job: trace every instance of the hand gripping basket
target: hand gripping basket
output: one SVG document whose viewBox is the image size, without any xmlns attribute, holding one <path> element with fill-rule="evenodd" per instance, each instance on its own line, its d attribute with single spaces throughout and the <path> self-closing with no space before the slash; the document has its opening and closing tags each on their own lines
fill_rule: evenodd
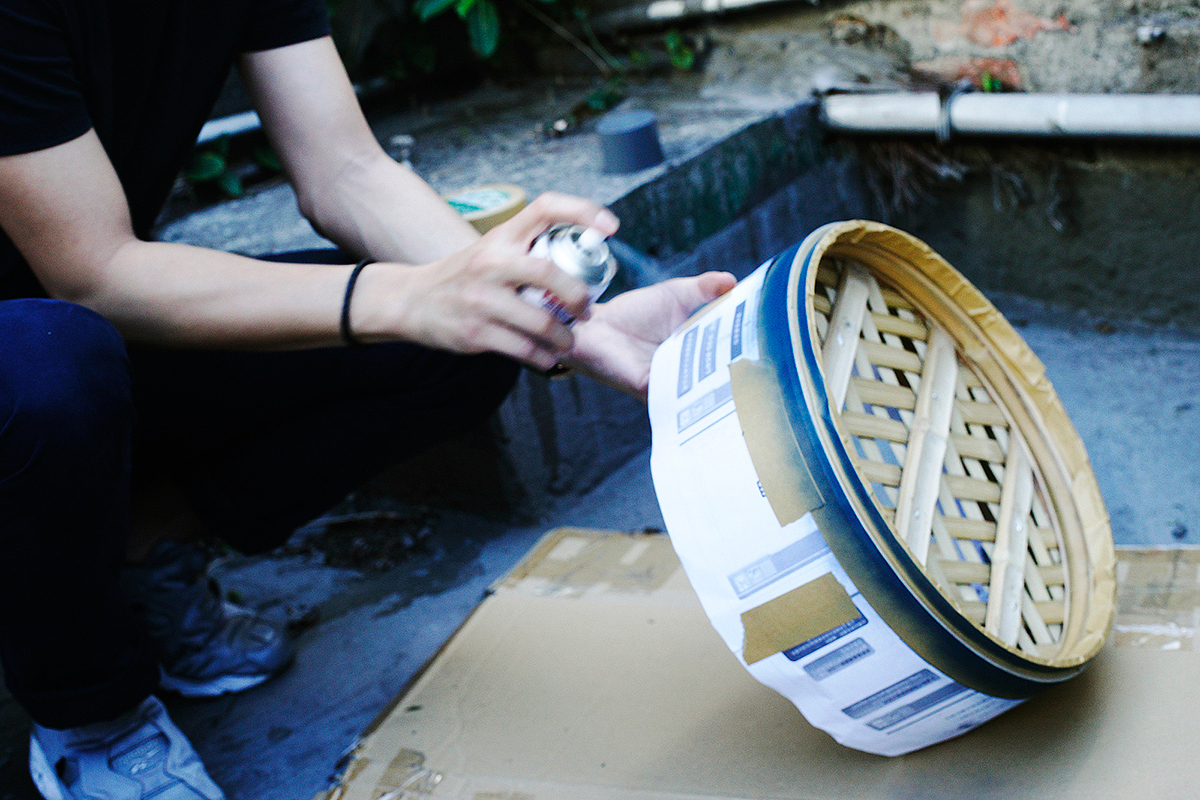
<svg viewBox="0 0 1200 800">
<path fill-rule="evenodd" d="M 729 317 L 728 393 L 758 485 L 783 532 L 814 524 L 834 560 L 817 568 L 798 561 L 792 572 L 829 570 L 868 621 L 877 616 L 935 675 L 987 697 L 1021 699 L 1078 673 L 1103 644 L 1113 613 L 1114 553 L 1108 521 L 1084 448 L 1034 354 L 998 311 L 954 269 L 917 239 L 880 223 L 853 221 L 826 225 L 755 273 L 746 302 L 758 309 L 754 330 L 737 330 L 747 311 L 734 314 L 722 300 L 684 326 L 713 332 L 712 349 L 719 350 L 717 316 Z M 854 629 L 836 626 L 808 648 L 788 647 L 788 632 L 762 645 L 758 621 L 766 615 L 779 628 L 783 608 L 794 618 L 820 613 L 827 600 L 802 605 L 723 591 L 722 575 L 735 584 L 741 555 L 727 537 L 758 538 L 752 531 L 718 530 L 694 507 L 705 502 L 739 503 L 738 498 L 689 495 L 679 484 L 711 485 L 703 476 L 679 481 L 681 466 L 698 460 L 671 456 L 699 440 L 680 381 L 657 388 L 651 373 L 655 482 L 672 539 L 712 621 L 755 676 L 785 693 L 815 722 L 848 744 L 877 752 L 905 752 L 975 725 L 947 726 L 902 748 L 857 741 L 854 734 L 821 724 L 822 717 L 842 719 L 865 707 L 877 730 L 920 705 L 910 666 L 894 676 L 862 672 L 873 703 L 824 709 L 804 691 L 829 696 L 833 681 L 799 685 L 818 674 L 807 666 L 843 647 Z M 796 597 L 817 598 L 811 574 L 794 577 Z M 684 375 L 686 346 L 663 372 Z M 661 411 L 669 394 L 677 394 L 673 419 Z M 738 458 L 725 457 L 716 470 L 727 470 Z M 805 655 L 791 666 L 777 656 Z M 795 668 L 809 671 L 795 680 L 786 671 Z"/>
</svg>

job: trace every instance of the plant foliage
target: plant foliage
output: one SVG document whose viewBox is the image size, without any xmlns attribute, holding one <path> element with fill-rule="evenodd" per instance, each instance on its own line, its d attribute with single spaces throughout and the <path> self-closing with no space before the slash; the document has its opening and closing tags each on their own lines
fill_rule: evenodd
<svg viewBox="0 0 1200 800">
<path fill-rule="evenodd" d="M 208 184 L 215 185 L 227 198 L 238 198 L 244 194 L 244 187 L 240 176 L 231 169 L 229 154 L 230 139 L 227 135 L 214 140 L 210 148 L 196 150 L 183 174 L 184 179 L 194 186 Z"/>
<path fill-rule="evenodd" d="M 465 59 L 497 64 L 503 50 L 510 61 L 515 53 L 522 57 L 539 44 L 550 39 L 571 44 L 585 54 L 607 78 L 637 64 L 637 52 L 632 52 L 624 68 L 605 49 L 591 29 L 585 0 L 328 0 L 337 45 L 352 75 L 359 79 L 383 74 L 399 79 L 453 68 Z M 697 54 L 687 38 L 675 29 L 664 32 L 660 44 L 673 68 L 685 71 L 695 68 Z"/>
<path fill-rule="evenodd" d="M 206 146 L 195 149 L 182 175 L 185 181 L 194 187 L 213 187 L 221 197 L 229 199 L 241 198 L 245 193 L 245 182 L 244 175 L 253 181 L 276 175 L 283 171 L 277 155 L 266 144 L 256 146 L 248 155 L 244 152 L 231 154 L 231 138 L 223 135 Z"/>
</svg>

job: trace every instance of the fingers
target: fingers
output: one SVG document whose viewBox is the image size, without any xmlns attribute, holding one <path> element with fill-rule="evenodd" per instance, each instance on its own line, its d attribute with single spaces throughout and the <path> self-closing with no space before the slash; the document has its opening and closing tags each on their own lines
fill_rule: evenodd
<svg viewBox="0 0 1200 800">
<path fill-rule="evenodd" d="M 510 357 L 526 365 L 543 371 L 548 370 L 555 366 L 569 348 L 549 347 L 521 332 L 503 325 L 494 327 L 483 341 L 485 350 Z"/>
<path fill-rule="evenodd" d="M 465 324 L 447 341 L 441 344 L 451 350 L 468 353 L 495 352 L 543 370 L 552 367 L 575 346 L 572 332 L 546 311 L 514 297 L 509 304 L 501 302 L 488 309 L 472 309 L 476 319 Z"/>
<path fill-rule="evenodd" d="M 694 309 L 719 297 L 733 288 L 737 282 L 736 277 L 727 272 L 718 272 L 712 271 L 693 277 L 669 279 L 661 285 L 670 289 L 681 306 L 688 309 Z"/>
<path fill-rule="evenodd" d="M 587 288 L 582 282 L 568 275 L 546 259 L 522 258 L 516 264 L 515 252 L 528 253 L 535 239 L 553 225 L 559 223 L 575 223 L 596 229 L 607 237 L 615 233 L 619 225 L 617 218 L 606 208 L 586 198 L 551 192 L 541 195 L 511 219 L 488 232 L 480 243 L 486 248 L 494 248 L 497 255 L 503 255 L 513 269 L 509 278 L 514 287 L 534 286 L 550 291 L 573 317 L 580 318 L 586 317 L 589 300 Z"/>
<path fill-rule="evenodd" d="M 727 272 L 706 272 L 697 277 L 697 288 L 702 297 L 701 303 L 707 303 L 726 293 L 736 286 L 737 280 L 735 276 Z"/>
<path fill-rule="evenodd" d="M 496 322 L 530 339 L 538 348 L 553 353 L 555 360 L 573 347 L 574 339 L 572 332 L 548 309 L 534 304 L 515 294 L 507 294 L 497 298 L 494 314 Z"/>
<path fill-rule="evenodd" d="M 574 343 L 573 333 L 549 310 L 518 295 L 519 286 L 551 283 L 564 293 L 573 292 L 572 280 L 548 262 L 538 259 L 523 259 L 500 268 L 504 275 L 497 280 L 476 282 L 462 287 L 459 292 L 461 307 L 450 313 L 459 317 L 459 324 L 453 326 L 462 332 L 462 339 L 456 343 L 456 348 L 471 351 L 494 350 L 524 361 L 548 361 L 547 368 L 553 365 L 562 354 L 569 351 Z M 550 271 L 559 273 L 567 281 L 546 281 L 543 276 Z"/>
<path fill-rule="evenodd" d="M 549 260 L 529 255 L 533 241 L 554 223 L 566 222 L 592 227 L 607 237 L 616 231 L 619 223 L 610 211 L 588 199 L 547 192 L 508 221 L 497 226 L 470 247 L 436 263 L 405 271 L 414 282 L 410 299 L 398 309 L 399 327 L 411 329 L 416 341 L 460 352 L 494 351 L 546 370 L 574 348 L 574 334 L 548 309 L 521 298 L 520 292 L 528 287 L 551 294 L 566 312 L 577 318 L 586 318 L 589 304 L 588 287 Z"/>
<path fill-rule="evenodd" d="M 579 279 L 568 274 L 548 259 L 524 256 L 500 268 L 505 273 L 499 278 L 518 294 L 527 287 L 534 287 L 536 295 L 543 291 L 548 291 L 564 308 L 573 317 L 578 318 L 585 315 L 590 299 L 587 286 Z M 536 305 L 536 301 L 530 300 L 529 304 Z"/>
<path fill-rule="evenodd" d="M 539 196 L 510 220 L 493 230 L 505 229 L 504 234 L 524 243 L 527 250 L 534 239 L 552 225 L 561 222 L 578 224 L 597 229 L 607 237 L 615 233 L 620 223 L 612 212 L 591 200 L 571 195 L 548 192 Z"/>
<path fill-rule="evenodd" d="M 493 255 L 472 246 L 473 252 L 457 254 L 444 261 L 397 270 L 390 274 L 394 283 L 378 314 L 384 319 L 382 325 L 402 338 L 432 347 L 462 353 L 497 352 L 540 368 L 549 368 L 574 346 L 574 334 L 548 310 L 520 298 L 517 286 L 542 280 L 551 269 L 557 271 L 550 262 L 525 256 L 497 263 Z M 565 286 L 554 285 L 568 295 L 573 287 L 568 282 Z"/>
</svg>

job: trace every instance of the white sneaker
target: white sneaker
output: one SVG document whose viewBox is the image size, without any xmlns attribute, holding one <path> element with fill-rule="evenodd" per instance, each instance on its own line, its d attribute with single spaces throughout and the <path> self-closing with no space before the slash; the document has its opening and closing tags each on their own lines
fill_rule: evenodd
<svg viewBox="0 0 1200 800">
<path fill-rule="evenodd" d="M 199 546 L 163 541 L 151 553 L 143 566 L 125 568 L 122 580 L 132 610 L 153 642 L 162 670 L 161 687 L 188 697 L 209 697 L 245 690 L 261 683 L 284 669 L 294 659 L 295 647 L 284 629 L 267 621 L 248 610 L 223 601 L 215 580 L 208 575 L 208 555 Z"/>
<path fill-rule="evenodd" d="M 30 770 L 35 785 L 46 800 L 225 800 L 225 796 L 207 774 L 198 756 L 186 738 L 170 719 L 160 701 L 152 695 L 134 710 L 116 720 L 64 730 L 54 730 L 34 724 L 30 745 Z"/>
</svg>

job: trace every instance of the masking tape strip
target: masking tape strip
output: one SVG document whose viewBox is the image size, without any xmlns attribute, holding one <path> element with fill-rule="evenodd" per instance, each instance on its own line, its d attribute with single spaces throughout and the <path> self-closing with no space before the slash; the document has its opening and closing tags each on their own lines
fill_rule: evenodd
<svg viewBox="0 0 1200 800">
<path fill-rule="evenodd" d="M 841 583 L 829 572 L 820 577 L 750 610 L 741 615 L 744 630 L 743 659 L 747 665 L 802 644 L 858 618 L 860 613 Z"/>
<path fill-rule="evenodd" d="M 796 444 L 779 389 L 777 371 L 770 362 L 742 359 L 732 363 L 729 368 L 732 393 L 746 445 L 763 491 L 782 527 L 799 519 L 805 514 L 824 505 L 824 500 Z"/>
</svg>

